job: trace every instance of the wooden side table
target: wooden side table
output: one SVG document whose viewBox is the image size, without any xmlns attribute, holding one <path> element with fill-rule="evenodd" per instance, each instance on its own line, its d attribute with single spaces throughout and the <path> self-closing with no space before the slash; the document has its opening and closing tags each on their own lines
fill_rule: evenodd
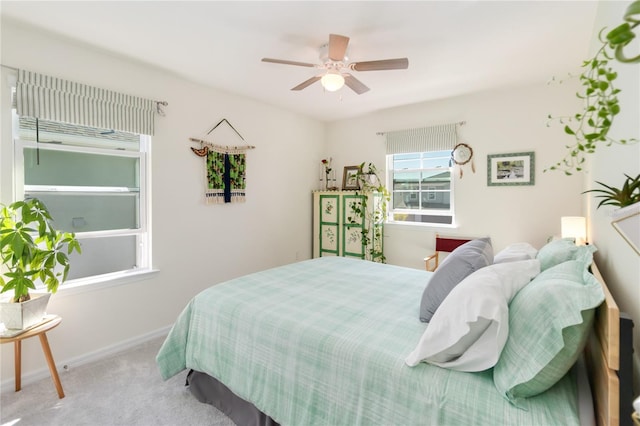
<svg viewBox="0 0 640 426">
<path fill-rule="evenodd" d="M 55 315 L 50 315 L 44 318 L 42 322 L 25 331 L 13 336 L 7 337 L 0 337 L 0 344 L 9 343 L 14 342 L 15 382 L 15 392 L 20 391 L 21 387 L 21 346 L 22 340 L 32 337 L 38 336 L 55 386 L 58 394 L 59 398 L 64 398 L 64 393 L 47 338 L 46 333 L 60 324 L 62 317 Z"/>
</svg>

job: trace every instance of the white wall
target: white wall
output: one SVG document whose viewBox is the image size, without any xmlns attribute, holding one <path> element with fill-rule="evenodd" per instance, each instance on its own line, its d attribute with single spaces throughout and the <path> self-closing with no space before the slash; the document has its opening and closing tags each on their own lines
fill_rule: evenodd
<svg viewBox="0 0 640 426">
<path fill-rule="evenodd" d="M 635 368 L 634 373 L 636 394 L 640 394 L 640 258 L 611 225 L 611 214 L 615 207 L 607 206 L 596 209 L 599 199 L 591 198 L 588 205 L 591 239 L 599 249 L 595 256 L 602 274 L 621 310 L 629 314 L 635 322 L 634 333 L 634 356 Z M 601 146 L 590 159 L 589 172 L 585 174 L 585 189 L 598 188 L 594 181 L 602 182 L 617 187 L 621 186 L 625 178 L 624 174 L 634 177 L 640 174 L 640 144 L 628 145 L 614 145 L 609 147 Z M 619 96 L 621 112 L 616 118 L 611 130 L 611 136 L 617 139 L 640 139 L 640 64 L 623 64 L 616 61 L 609 62 L 619 74 L 615 82 L 617 87 L 621 89 Z M 613 28 L 622 22 L 622 17 L 626 8 L 631 2 L 601 2 L 594 31 L 594 48 L 600 44 L 595 42 L 595 35 L 603 27 Z M 638 54 L 638 42 L 628 47 L 628 55 Z"/>
<path fill-rule="evenodd" d="M 461 136 L 474 150 L 475 174 L 468 165 L 463 168 L 463 177 L 455 176 L 455 204 L 457 229 L 447 229 L 406 225 L 387 225 L 385 233 L 385 253 L 389 263 L 418 268 L 424 268 L 423 258 L 432 251 L 434 232 L 471 236 L 491 236 L 496 252 L 512 242 L 527 241 L 540 248 L 551 235 L 560 235 L 560 216 L 580 215 L 582 210 L 581 176 L 567 177 L 556 172 L 543 173 L 543 169 L 553 164 L 563 156 L 563 130 L 558 124 L 547 128 L 547 115 L 566 109 L 575 109 L 577 104 L 574 96 L 577 86 L 575 81 L 549 85 L 543 82 L 529 86 L 482 93 L 401 107 L 383 111 L 358 118 L 331 123 L 327 128 L 328 151 L 334 158 L 336 166 L 359 164 L 364 161 L 375 163 L 380 170 L 385 168 L 384 137 L 375 135 L 380 132 L 462 121 Z M 487 154 L 526 152 L 535 151 L 535 186 L 488 187 L 487 182 Z"/>
<path fill-rule="evenodd" d="M 611 226 L 610 217 L 613 207 L 595 208 L 598 200 L 580 193 L 594 187 L 594 180 L 620 187 L 625 175 L 636 176 L 640 171 L 640 144 L 602 146 L 590 158 L 587 172 L 568 177 L 561 172 L 543 173 L 543 169 L 562 159 L 565 154 L 564 145 L 572 142 L 557 123 L 547 128 L 547 115 L 572 116 L 583 106 L 574 95 L 580 88 L 577 79 L 555 76 L 567 80 L 560 84 L 539 83 L 531 86 L 494 91 L 395 108 L 352 119 L 331 123 L 327 128 L 328 153 L 333 156 L 336 168 L 372 161 L 382 170 L 385 164 L 384 137 L 375 135 L 380 132 L 462 121 L 466 121 L 461 133 L 463 138 L 474 150 L 476 174 L 464 167 L 464 178 L 455 177 L 455 205 L 459 227 L 450 233 L 473 236 L 490 235 L 497 251 L 513 241 L 528 241 L 540 248 L 548 236 L 560 234 L 560 216 L 588 216 L 589 240 L 599 248 L 595 258 L 606 281 L 622 310 L 635 320 L 634 336 L 634 373 L 636 394 L 640 391 L 640 258 Z M 389 263 L 418 268 L 423 268 L 423 256 L 432 250 L 435 228 L 397 225 L 385 227 L 385 252 Z M 487 154 L 536 151 L 536 184 L 532 187 L 490 187 L 486 186 Z M 640 138 L 640 65 L 621 64 L 614 61 L 610 63 L 618 72 L 617 87 L 623 89 L 619 96 L 622 109 L 613 126 L 611 135 L 615 138 Z M 600 2 L 597 21 L 594 27 L 594 40 L 602 27 L 613 28 L 619 24 L 629 2 Z M 629 56 L 634 54 L 634 47 L 630 45 Z"/>
<path fill-rule="evenodd" d="M 455 185 L 459 228 L 450 231 L 462 235 L 491 235 L 496 251 L 514 241 L 529 241 L 540 247 L 549 236 L 560 234 L 560 216 L 591 213 L 591 239 L 600 249 L 597 257 L 605 276 L 621 306 L 640 323 L 639 261 L 608 223 L 606 211 L 594 211 L 581 194 L 585 181 L 617 179 L 622 172 L 638 174 L 638 148 L 611 147 L 595 154 L 591 176 L 564 177 L 561 173 L 542 173 L 543 169 L 563 157 L 565 137 L 560 126 L 546 127 L 546 116 L 573 113 L 579 105 L 574 95 L 578 87 L 574 80 L 558 85 L 536 84 L 401 107 L 327 125 L 219 90 L 207 88 L 135 62 L 11 23 L 2 21 L 0 63 L 150 98 L 169 101 L 166 117 L 158 118 L 152 158 L 153 264 L 161 271 L 150 279 L 117 287 L 79 293 L 61 289 L 51 300 L 49 311 L 63 315 L 63 324 L 48 335 L 58 364 L 77 360 L 168 326 L 192 296 L 209 285 L 253 271 L 311 256 L 311 189 L 317 188 L 318 160 L 331 155 L 340 180 L 342 167 L 372 161 L 384 170 L 384 139 L 375 133 L 465 120 L 461 135 L 474 149 L 475 174 L 465 166 L 463 179 L 456 178 Z M 189 151 L 188 137 L 200 135 L 224 116 L 257 148 L 248 154 L 248 197 L 246 205 L 205 206 L 203 202 L 203 164 Z M 385 233 L 385 250 L 389 263 L 422 269 L 422 258 L 432 247 L 434 227 L 388 226 Z M 487 154 L 534 151 L 536 156 L 535 186 L 489 188 L 486 183 Z M 30 338 L 23 346 L 23 375 L 47 374 L 38 341 Z M 9 345 L 3 345 L 0 378 L 4 384 L 13 378 L 13 354 Z M 620 133 L 638 135 L 637 95 L 634 116 L 620 120 Z M 619 18 L 621 5 L 606 5 L 602 16 L 610 15 Z M 639 81 L 637 73 L 619 77 L 630 85 Z M 640 353 L 640 326 L 636 325 L 636 354 Z M 1 198 L 6 201 L 7 182 L 0 182 Z M 2 127 L 2 144 L 6 145 L 8 128 Z M 4 154 L 1 167 L 8 165 Z"/>
<path fill-rule="evenodd" d="M 51 298 L 48 311 L 63 316 L 62 324 L 48 334 L 57 364 L 81 359 L 104 349 L 170 326 L 191 297 L 208 286 L 239 275 L 311 257 L 311 191 L 317 184 L 318 163 L 324 155 L 324 124 L 308 118 L 245 98 L 191 83 L 159 70 L 10 22 L 2 21 L 1 63 L 143 97 L 169 101 L 165 117 L 157 117 L 152 153 L 153 266 L 161 271 L 149 279 L 106 289 L 83 292 L 62 289 Z M 203 161 L 190 151 L 189 137 L 201 136 L 222 118 L 227 118 L 246 140 L 257 148 L 247 153 L 247 200 L 245 204 L 205 205 L 203 196 L 205 171 Z M 36 373 L 47 374 L 38 339 L 29 339 L 23 343 L 23 382 Z M 13 379 L 13 350 L 11 345 L 2 345 L 2 382 Z M 224 130 L 213 134 L 215 141 L 224 145 L 242 145 L 242 141 Z M 10 144 L 9 127 L 2 126 L 2 144 Z M 2 199 L 7 201 L 7 183 L 2 181 Z"/>
</svg>

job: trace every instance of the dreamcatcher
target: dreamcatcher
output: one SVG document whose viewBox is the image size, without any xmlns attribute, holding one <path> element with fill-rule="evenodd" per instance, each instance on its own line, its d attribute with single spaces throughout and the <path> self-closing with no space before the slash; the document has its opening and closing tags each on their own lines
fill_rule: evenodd
<svg viewBox="0 0 640 426">
<path fill-rule="evenodd" d="M 463 171 L 462 166 L 471 163 L 471 169 L 474 174 L 475 172 L 475 166 L 473 160 L 473 150 L 468 144 L 464 143 L 458 143 L 452 151 L 451 156 L 451 162 L 458 166 L 459 166 L 459 175 L 461 179 L 463 176 Z"/>
</svg>

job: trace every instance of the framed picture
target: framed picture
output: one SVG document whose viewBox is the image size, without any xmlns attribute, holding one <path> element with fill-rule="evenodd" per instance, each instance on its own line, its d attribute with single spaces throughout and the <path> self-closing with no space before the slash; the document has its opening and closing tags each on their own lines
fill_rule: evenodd
<svg viewBox="0 0 640 426">
<path fill-rule="evenodd" d="M 355 190 L 359 189 L 359 183 L 357 177 L 359 170 L 359 166 L 346 166 L 344 168 L 342 190 Z"/>
<path fill-rule="evenodd" d="M 500 154 L 488 155 L 487 160 L 487 186 L 535 185 L 535 167 L 534 152 L 524 152 L 520 153 Z"/>
</svg>

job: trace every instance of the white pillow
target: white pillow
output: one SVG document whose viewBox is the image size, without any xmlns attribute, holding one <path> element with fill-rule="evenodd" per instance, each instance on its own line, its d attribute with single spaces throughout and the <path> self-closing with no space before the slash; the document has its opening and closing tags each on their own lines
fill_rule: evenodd
<svg viewBox="0 0 640 426">
<path fill-rule="evenodd" d="M 515 243 L 508 246 L 504 249 L 497 253 L 494 257 L 494 263 L 500 263 L 517 261 L 524 260 L 535 259 L 538 252 L 538 250 L 528 243 L 524 242 L 520 243 Z"/>
<path fill-rule="evenodd" d="M 424 361 L 446 368 L 462 371 L 482 371 L 492 367 L 497 363 L 508 336 L 508 304 L 514 296 L 540 272 L 540 260 L 532 259 L 491 265 L 478 270 L 467 277 L 450 292 L 433 316 L 415 349 L 405 360 L 407 365 L 415 366 Z"/>
</svg>

